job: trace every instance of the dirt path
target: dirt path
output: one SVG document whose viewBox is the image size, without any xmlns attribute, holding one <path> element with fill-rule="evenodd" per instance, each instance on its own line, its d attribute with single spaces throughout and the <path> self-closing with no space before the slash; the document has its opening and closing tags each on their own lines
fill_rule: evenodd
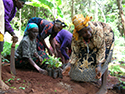
<svg viewBox="0 0 125 94">
<path fill-rule="evenodd" d="M 62 80 L 61 78 L 54 79 L 51 77 L 43 75 L 37 72 L 38 71 L 24 70 L 16 69 L 16 71 L 17 75 L 15 76 L 11 75 L 10 72 L 10 66 L 3 66 L 2 71 L 2 78 L 5 83 L 6 80 L 6 82 L 10 87 L 10 89 L 6 91 L 1 92 L 0 94 L 94 94 L 98 91 L 99 87 L 98 85 L 90 83 L 75 82 L 70 80 L 70 78 L 66 76 L 64 76 Z M 108 87 L 112 85 L 117 83 L 118 81 L 119 80 L 114 77 L 109 76 L 108 79 L 108 83 L 107 85 Z M 108 90 L 108 93 L 106 94 L 119 94 L 114 90 Z"/>
</svg>

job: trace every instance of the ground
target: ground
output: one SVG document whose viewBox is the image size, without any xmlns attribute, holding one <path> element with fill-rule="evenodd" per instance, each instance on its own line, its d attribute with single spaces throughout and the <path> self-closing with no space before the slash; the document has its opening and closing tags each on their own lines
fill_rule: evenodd
<svg viewBox="0 0 125 94">
<path fill-rule="evenodd" d="M 94 94 L 99 90 L 99 86 L 100 84 L 89 83 L 77 82 L 71 81 L 69 77 L 67 75 L 63 76 L 62 80 L 61 78 L 59 78 L 53 79 L 52 77 L 45 75 L 41 74 L 36 71 L 26 69 L 20 70 L 22 69 L 16 69 L 16 76 L 12 75 L 10 72 L 10 66 L 2 66 L 2 78 L 5 83 L 10 86 L 10 89 L 5 91 L 0 91 L 0 94 Z M 118 83 L 119 80 L 115 77 L 109 75 L 108 78 L 108 82 L 107 87 L 110 88 L 109 90 L 108 88 L 108 93 L 106 94 L 119 94 L 116 91 L 111 89 L 114 84 Z M 125 79 L 121 79 L 124 80 L 125 82 Z"/>
</svg>

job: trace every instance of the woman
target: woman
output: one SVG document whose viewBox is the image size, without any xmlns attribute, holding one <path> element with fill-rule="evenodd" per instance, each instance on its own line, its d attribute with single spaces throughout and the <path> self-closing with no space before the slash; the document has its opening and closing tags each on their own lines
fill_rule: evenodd
<svg viewBox="0 0 125 94">
<path fill-rule="evenodd" d="M 47 75 L 47 71 L 41 68 L 45 68 L 47 66 L 44 64 L 42 64 L 42 60 L 45 58 L 48 59 L 48 56 L 43 52 L 45 51 L 41 51 L 37 53 L 36 44 L 36 38 L 39 32 L 37 24 L 33 23 L 29 23 L 26 28 L 26 32 L 25 35 L 21 41 L 15 53 L 15 63 L 17 68 L 23 67 L 24 68 L 34 68 L 41 73 Z"/>
<path fill-rule="evenodd" d="M 54 42 L 55 46 L 55 47 L 58 53 L 58 56 L 56 57 L 60 57 L 62 62 L 64 66 L 69 62 L 69 58 L 71 54 L 71 45 L 72 37 L 72 33 L 66 30 L 63 29 L 60 31 L 59 32 L 54 39 L 55 43 Z M 52 52 L 53 50 L 51 46 Z"/>
<path fill-rule="evenodd" d="M 49 41 L 54 51 L 54 53 L 57 57 L 57 53 L 55 49 L 54 40 L 53 41 L 54 38 L 57 34 L 62 28 L 66 27 L 66 24 L 62 21 L 58 19 L 52 22 L 51 21 L 47 21 L 47 20 L 36 17 L 31 18 L 28 22 L 29 23 L 36 23 L 38 25 L 39 29 L 39 35 L 37 37 L 37 51 L 44 50 L 45 52 L 45 47 L 47 49 L 50 55 L 52 55 L 52 52 L 46 44 L 44 40 L 44 39 L 50 35 Z M 25 37 L 25 32 L 24 35 Z"/>
<path fill-rule="evenodd" d="M 73 23 L 75 27 L 73 34 L 72 42 L 71 46 L 72 50 L 71 57 L 69 63 L 64 70 L 63 73 L 65 73 L 65 69 L 66 70 L 70 68 L 71 65 L 70 76 L 72 80 L 90 82 L 95 82 L 99 80 L 102 76 L 102 85 L 100 89 L 97 93 L 98 94 L 104 94 L 107 92 L 106 85 L 107 80 L 108 64 L 110 62 L 112 55 L 113 48 L 114 42 L 114 34 L 110 26 L 107 24 L 100 22 L 91 22 L 89 21 L 93 18 L 87 16 L 85 19 L 82 14 L 78 14 L 80 15 L 75 15 L 72 20 Z"/>
</svg>

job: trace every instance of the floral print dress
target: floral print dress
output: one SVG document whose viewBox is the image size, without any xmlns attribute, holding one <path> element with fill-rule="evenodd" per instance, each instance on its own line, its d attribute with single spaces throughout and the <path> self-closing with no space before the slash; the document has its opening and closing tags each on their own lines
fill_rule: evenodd
<svg viewBox="0 0 125 94">
<path fill-rule="evenodd" d="M 93 37 L 88 41 L 86 43 L 82 37 L 79 37 L 77 41 L 76 41 L 74 37 L 72 39 L 72 43 L 71 45 L 72 51 L 70 59 L 70 63 L 73 65 L 71 65 L 70 76 L 72 80 L 81 81 L 95 81 L 99 80 L 95 78 L 96 76 L 96 74 L 95 69 L 98 63 L 102 63 L 102 71 L 101 69 L 102 75 L 108 67 L 108 63 L 110 62 L 114 45 L 114 34 L 111 28 L 108 24 L 100 22 L 89 22 L 90 27 L 91 25 L 92 31 L 92 35 Z M 110 55 L 108 54 L 110 53 Z M 109 55 L 109 58 L 108 56 Z"/>
</svg>

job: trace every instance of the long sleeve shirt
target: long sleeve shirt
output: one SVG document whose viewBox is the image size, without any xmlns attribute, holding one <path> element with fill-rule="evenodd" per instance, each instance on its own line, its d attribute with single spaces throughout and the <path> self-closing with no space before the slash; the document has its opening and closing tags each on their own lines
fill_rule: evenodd
<svg viewBox="0 0 125 94">
<path fill-rule="evenodd" d="M 70 50 L 71 48 L 71 43 L 72 37 L 72 33 L 66 30 L 62 29 L 63 30 L 59 31 L 55 38 L 57 39 L 55 40 L 57 40 L 60 45 L 61 43 L 61 45 L 60 49 L 62 54 L 67 61 L 69 59 L 69 57 L 66 52 L 66 48 L 67 46 Z"/>
<path fill-rule="evenodd" d="M 12 34 L 14 30 L 13 29 L 11 25 L 10 26 L 10 22 L 14 17 L 17 11 L 15 6 L 14 5 L 13 0 L 3 0 L 5 13 L 5 33 L 6 31 L 9 32 L 11 34 Z"/>
</svg>

